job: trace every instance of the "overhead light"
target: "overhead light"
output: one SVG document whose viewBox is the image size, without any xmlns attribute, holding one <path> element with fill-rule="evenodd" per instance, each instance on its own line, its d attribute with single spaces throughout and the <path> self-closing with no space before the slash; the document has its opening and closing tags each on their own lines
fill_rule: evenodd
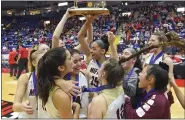
<svg viewBox="0 0 185 120">
<path fill-rule="evenodd" d="M 9 15 L 13 13 L 11 12 L 7 12 Z"/>
<path fill-rule="evenodd" d="M 122 13 L 122 16 L 126 15 L 130 16 L 131 14 L 131 12 L 125 12 L 127 13 Z"/>
<path fill-rule="evenodd" d="M 50 21 L 45 21 L 45 24 L 50 24 Z"/>
<path fill-rule="evenodd" d="M 51 10 L 48 10 L 49 13 Z"/>
<path fill-rule="evenodd" d="M 185 8 L 183 7 L 179 8 L 177 8 L 177 12 L 184 12 L 185 10 Z"/>
<path fill-rule="evenodd" d="M 4 24 L 1 25 L 4 26 Z"/>
<path fill-rule="evenodd" d="M 83 21 L 83 20 L 87 19 L 84 17 L 80 17 L 79 20 Z"/>
<path fill-rule="evenodd" d="M 126 7 L 128 4 L 126 1 L 125 3 Z"/>
<path fill-rule="evenodd" d="M 64 2 L 62 3 L 58 3 L 58 6 L 67 6 L 68 4 L 68 2 Z"/>
<path fill-rule="evenodd" d="M 123 3 L 122 4 L 123 6 Z"/>
<path fill-rule="evenodd" d="M 12 12 L 13 11 L 9 10 L 8 9 L 7 14 L 12 14 Z"/>
<path fill-rule="evenodd" d="M 5 28 L 2 29 L 5 30 Z"/>
</svg>

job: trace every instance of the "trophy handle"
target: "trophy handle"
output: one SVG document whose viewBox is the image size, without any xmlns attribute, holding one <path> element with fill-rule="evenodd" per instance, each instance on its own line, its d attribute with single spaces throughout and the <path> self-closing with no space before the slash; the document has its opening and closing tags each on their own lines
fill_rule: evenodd
<svg viewBox="0 0 185 120">
<path fill-rule="evenodd" d="M 79 0 L 74 0 L 74 7 L 77 8 L 78 8 L 78 3 L 77 5 L 78 1 Z"/>
<path fill-rule="evenodd" d="M 103 0 L 102 3 L 102 8 L 105 8 L 105 4 Z"/>
</svg>

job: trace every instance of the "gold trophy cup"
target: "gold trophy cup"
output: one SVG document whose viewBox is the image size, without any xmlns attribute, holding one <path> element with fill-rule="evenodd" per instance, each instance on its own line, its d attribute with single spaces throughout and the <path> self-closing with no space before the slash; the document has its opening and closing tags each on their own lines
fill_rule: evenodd
<svg viewBox="0 0 185 120">
<path fill-rule="evenodd" d="M 74 8 L 72 8 L 69 10 L 69 14 L 70 13 L 74 15 L 109 15 L 110 14 L 108 9 L 106 7 L 105 9 L 103 5 L 103 8 L 78 8 L 77 3 L 77 1 L 75 0 L 74 3 Z"/>
</svg>

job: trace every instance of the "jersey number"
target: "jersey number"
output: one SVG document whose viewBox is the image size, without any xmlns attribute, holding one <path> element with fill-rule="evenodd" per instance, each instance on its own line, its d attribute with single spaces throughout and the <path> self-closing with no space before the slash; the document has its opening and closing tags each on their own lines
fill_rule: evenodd
<svg viewBox="0 0 185 120">
<path fill-rule="evenodd" d="M 122 103 L 121 109 L 117 109 L 116 113 L 117 115 L 117 119 L 123 119 L 124 117 L 124 105 Z"/>
<path fill-rule="evenodd" d="M 99 81 L 98 83 L 97 77 L 92 76 L 92 78 L 91 85 L 97 87 L 98 87 Z"/>
</svg>

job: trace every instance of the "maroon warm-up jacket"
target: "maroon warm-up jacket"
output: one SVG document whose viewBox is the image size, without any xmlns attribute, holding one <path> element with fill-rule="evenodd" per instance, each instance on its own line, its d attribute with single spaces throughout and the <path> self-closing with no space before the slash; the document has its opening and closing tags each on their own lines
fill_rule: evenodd
<svg viewBox="0 0 185 120">
<path fill-rule="evenodd" d="M 154 92 L 150 94 L 147 100 L 145 100 L 141 101 L 141 106 L 136 109 L 133 109 L 129 98 L 126 98 L 125 101 L 125 109 L 124 107 L 125 113 L 125 118 L 128 119 L 160 119 L 169 119 L 171 118 L 170 107 L 171 106 L 169 101 L 168 99 L 168 95 L 163 91 L 154 91 Z M 144 97 L 146 93 L 144 93 L 143 95 Z"/>
</svg>

